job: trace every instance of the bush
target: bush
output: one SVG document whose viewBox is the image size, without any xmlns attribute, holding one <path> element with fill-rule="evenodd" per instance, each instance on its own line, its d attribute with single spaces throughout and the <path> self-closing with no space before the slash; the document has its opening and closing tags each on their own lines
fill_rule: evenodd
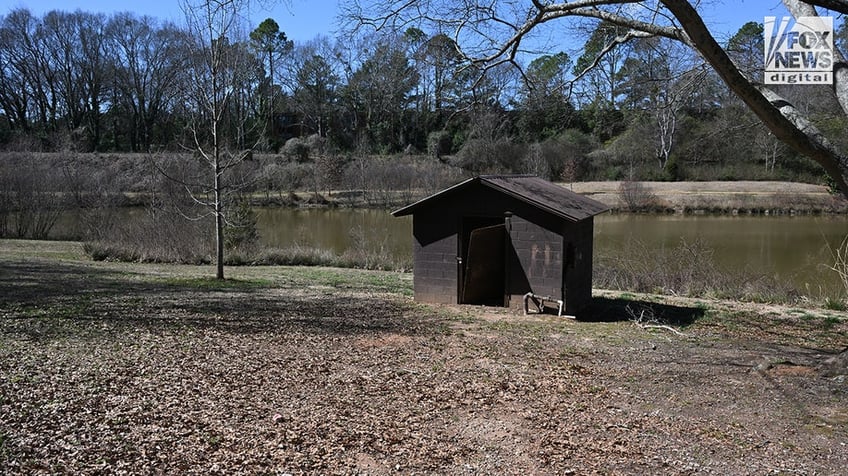
<svg viewBox="0 0 848 476">
<path fill-rule="evenodd" d="M 309 154 L 314 155 L 321 155 L 326 154 L 331 152 L 329 149 L 328 142 L 326 138 L 322 137 L 318 134 L 312 134 L 305 138 L 304 142 L 308 148 Z"/>
<path fill-rule="evenodd" d="M 310 148 L 308 143 L 300 138 L 296 137 L 288 140 L 284 145 L 281 153 L 290 159 L 299 162 L 307 162 L 310 157 Z"/>
<path fill-rule="evenodd" d="M 152 206 L 146 209 L 146 214 L 143 218 L 117 224 L 95 238 L 87 240 L 84 244 L 85 251 L 92 259 L 105 261 L 151 262 L 197 264 L 207 264 L 212 262 L 212 254 L 214 247 L 211 218 L 199 220 L 187 220 L 181 213 Z"/>
<path fill-rule="evenodd" d="M 348 163 L 344 175 L 342 186 L 350 190 L 359 190 L 367 205 L 379 207 L 407 204 L 414 200 L 436 192 L 456 183 L 463 178 L 460 170 L 420 157 L 401 156 L 390 158 L 360 154 Z"/>
<path fill-rule="evenodd" d="M 653 211 L 661 207 L 657 196 L 652 192 L 641 182 L 627 180 L 622 182 L 619 186 L 619 197 L 623 205 L 623 208 L 631 212 Z"/>
<path fill-rule="evenodd" d="M 318 176 L 317 181 L 321 184 L 323 188 L 329 191 L 337 188 L 342 185 L 344 173 L 348 158 L 340 154 L 324 154 L 316 157 L 315 162 L 315 172 Z"/>
<path fill-rule="evenodd" d="M 257 216 L 246 197 L 241 197 L 227 207 L 228 212 L 224 231 L 225 245 L 226 249 L 231 251 L 237 249 L 253 246 L 258 243 L 259 237 L 257 226 Z"/>
<path fill-rule="evenodd" d="M 525 155 L 524 145 L 514 143 L 505 138 L 492 141 L 485 139 L 468 139 L 455 157 L 456 165 L 465 170 L 479 174 L 486 173 L 521 173 L 524 163 L 522 159 Z"/>
<path fill-rule="evenodd" d="M 0 168 L 0 236 L 5 237 L 44 239 L 48 237 L 62 213 L 69 208 L 68 195 L 63 193 L 65 189 L 63 177 L 59 171 L 46 167 L 44 163 L 36 162 L 26 154 L 17 155 L 8 158 L 7 167 Z"/>
<path fill-rule="evenodd" d="M 428 155 L 439 160 L 443 155 L 451 154 L 453 139 L 450 133 L 444 129 L 440 131 L 432 132 L 427 136 L 427 151 Z"/>
<path fill-rule="evenodd" d="M 241 265 L 245 264 L 256 265 L 303 266 L 326 266 L 378 270 L 405 271 L 411 270 L 411 262 L 398 262 L 388 259 L 385 253 L 377 252 L 370 252 L 360 249 L 349 250 L 339 255 L 329 250 L 303 245 L 294 245 L 286 248 L 277 248 L 257 249 L 253 253 L 243 252 L 231 253 L 227 260 L 227 265 Z"/>
</svg>

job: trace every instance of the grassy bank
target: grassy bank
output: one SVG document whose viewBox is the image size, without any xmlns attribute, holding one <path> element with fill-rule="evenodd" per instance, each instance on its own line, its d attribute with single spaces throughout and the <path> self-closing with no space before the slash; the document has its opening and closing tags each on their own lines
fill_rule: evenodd
<svg viewBox="0 0 848 476">
<path fill-rule="evenodd" d="M 832 193 L 826 186 L 802 183 L 770 181 L 635 182 L 641 188 L 638 192 L 629 196 L 621 187 L 628 182 L 614 181 L 589 181 L 587 182 L 559 183 L 559 185 L 602 202 L 617 212 L 643 212 L 697 214 L 705 213 L 720 214 L 786 215 L 791 214 L 848 214 L 848 200 Z M 258 206 L 391 208 L 403 205 L 424 197 L 433 190 L 382 191 L 378 197 L 363 190 L 344 190 L 290 193 L 283 196 L 256 194 L 252 195 L 252 202 Z"/>
<path fill-rule="evenodd" d="M 606 204 L 614 210 L 626 212 L 632 210 L 671 213 L 761 214 L 766 215 L 797 214 L 843 214 L 848 212 L 848 200 L 833 194 L 825 186 L 811 184 L 767 181 L 699 182 L 636 182 L 637 187 L 625 193 L 621 186 L 628 183 L 614 182 L 579 182 L 562 185 L 578 193 L 589 196 Z"/>
<path fill-rule="evenodd" d="M 843 444 L 848 436 L 848 371 L 837 352 L 848 345 L 848 316 L 844 312 L 598 291 L 591 313 L 579 322 L 548 315 L 525 316 L 497 308 L 420 305 L 410 300 L 411 276 L 405 273 L 277 266 L 231 268 L 227 282 L 213 280 L 208 266 L 91 262 L 76 243 L 0 241 L 0 251 L 0 473 L 15 474 L 182 473 L 386 474 L 390 473 L 487 474 L 691 474 L 839 473 L 848 462 Z"/>
</svg>

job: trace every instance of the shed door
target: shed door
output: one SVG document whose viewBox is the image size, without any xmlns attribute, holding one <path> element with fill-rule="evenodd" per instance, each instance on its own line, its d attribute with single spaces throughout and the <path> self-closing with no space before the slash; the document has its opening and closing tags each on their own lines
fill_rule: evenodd
<svg viewBox="0 0 848 476">
<path fill-rule="evenodd" d="M 466 247 L 467 252 L 464 264 L 462 288 L 459 301 L 464 304 L 476 304 L 503 305 L 505 293 L 505 256 L 506 228 L 504 224 L 500 224 L 471 230 Z"/>
</svg>

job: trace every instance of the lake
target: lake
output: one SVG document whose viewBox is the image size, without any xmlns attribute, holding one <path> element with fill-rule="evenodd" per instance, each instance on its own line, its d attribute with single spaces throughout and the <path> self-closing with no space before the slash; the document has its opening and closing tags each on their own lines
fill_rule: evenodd
<svg viewBox="0 0 848 476">
<path fill-rule="evenodd" d="M 603 214 L 595 218 L 595 256 L 621 255 L 635 242 L 652 251 L 678 246 L 682 240 L 692 243 L 698 240 L 714 251 L 714 261 L 723 269 L 741 269 L 790 281 L 799 289 L 817 297 L 823 290 L 829 294 L 841 288 L 836 273 L 826 267 L 833 262 L 828 246 L 837 247 L 848 232 L 848 216 L 740 216 L 708 215 L 649 215 Z M 399 259 L 412 261 L 411 217 L 396 218 L 383 210 L 269 208 L 258 210 L 258 223 L 261 239 L 267 246 L 282 247 L 297 244 L 329 249 L 339 253 L 351 247 L 361 247 L 373 251 L 381 251 Z"/>
</svg>

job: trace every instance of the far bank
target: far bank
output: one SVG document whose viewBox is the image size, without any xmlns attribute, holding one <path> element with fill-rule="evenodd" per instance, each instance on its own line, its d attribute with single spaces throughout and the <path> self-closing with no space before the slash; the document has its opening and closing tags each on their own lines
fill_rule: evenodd
<svg viewBox="0 0 848 476">
<path fill-rule="evenodd" d="M 773 181 L 643 182 L 603 181 L 557 183 L 581 195 L 588 196 L 605 204 L 615 213 L 740 214 L 763 215 L 848 214 L 848 200 L 839 195 L 832 194 L 824 185 Z M 378 197 L 366 190 L 331 190 L 315 192 L 293 192 L 282 195 L 254 194 L 251 201 L 255 206 L 271 207 L 275 206 L 305 208 L 338 207 L 345 208 L 396 208 L 425 197 L 427 190 L 383 191 Z"/>
<path fill-rule="evenodd" d="M 843 214 L 848 212 L 848 200 L 839 195 L 832 194 L 826 186 L 813 184 L 773 181 L 718 181 L 696 182 L 581 182 L 563 185 L 578 193 L 589 196 L 619 211 L 652 211 L 680 213 L 757 214 L 769 215 L 792 214 Z"/>
</svg>

